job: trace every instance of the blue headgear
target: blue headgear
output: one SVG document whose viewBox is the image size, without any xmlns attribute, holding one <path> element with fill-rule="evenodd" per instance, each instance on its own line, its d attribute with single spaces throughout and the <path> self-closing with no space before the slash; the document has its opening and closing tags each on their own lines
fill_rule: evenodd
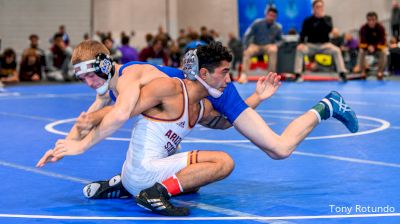
<svg viewBox="0 0 400 224">
<path fill-rule="evenodd" d="M 75 75 L 78 79 L 80 75 L 92 72 L 93 72 L 101 78 L 105 79 L 106 81 L 103 85 L 96 89 L 96 92 L 100 95 L 102 95 L 106 93 L 109 88 L 109 83 L 114 74 L 115 70 L 115 66 L 110 56 L 102 53 L 98 53 L 100 54 L 97 54 L 96 58 L 91 60 L 85 61 L 74 65 Z"/>
<path fill-rule="evenodd" d="M 189 50 L 185 55 L 183 59 L 183 71 L 185 75 L 186 78 L 193 81 L 197 80 L 198 81 L 205 87 L 210 95 L 211 96 L 215 98 L 218 98 L 224 93 L 210 86 L 203 80 L 198 76 L 199 74 L 199 60 L 196 53 L 197 53 L 197 49 L 194 50 Z"/>
</svg>

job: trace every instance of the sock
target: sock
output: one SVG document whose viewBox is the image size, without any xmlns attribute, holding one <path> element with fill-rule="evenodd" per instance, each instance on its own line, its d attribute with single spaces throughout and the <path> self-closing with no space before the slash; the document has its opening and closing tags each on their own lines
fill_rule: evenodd
<svg viewBox="0 0 400 224">
<path fill-rule="evenodd" d="M 167 189 L 168 193 L 170 196 L 177 195 L 183 192 L 182 186 L 181 185 L 179 181 L 176 176 L 177 175 L 173 175 L 162 182 L 162 185 Z"/>
<path fill-rule="evenodd" d="M 309 111 L 311 111 L 315 113 L 320 123 L 322 121 L 320 120 L 325 120 L 329 118 L 331 116 L 330 107 L 325 104 L 327 103 L 322 100 L 317 104 Z"/>
</svg>

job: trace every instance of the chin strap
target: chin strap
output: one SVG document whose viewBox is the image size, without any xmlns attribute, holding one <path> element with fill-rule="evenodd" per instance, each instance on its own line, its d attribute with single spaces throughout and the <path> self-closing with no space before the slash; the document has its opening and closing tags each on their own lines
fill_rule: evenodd
<svg viewBox="0 0 400 224">
<path fill-rule="evenodd" d="M 217 98 L 222 97 L 220 96 L 224 93 L 220 91 L 214 88 L 213 88 L 210 86 L 203 80 L 197 75 L 195 75 L 195 77 L 207 90 L 211 97 Z"/>
<path fill-rule="evenodd" d="M 111 73 L 110 75 L 109 73 L 108 78 L 103 85 L 97 88 L 96 91 L 98 95 L 103 95 L 107 92 L 109 88 L 109 84 L 111 79 Z"/>
</svg>

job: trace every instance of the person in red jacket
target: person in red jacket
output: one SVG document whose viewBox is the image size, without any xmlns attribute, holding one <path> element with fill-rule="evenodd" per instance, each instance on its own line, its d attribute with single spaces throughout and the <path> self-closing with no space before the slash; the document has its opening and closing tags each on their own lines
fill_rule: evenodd
<svg viewBox="0 0 400 224">
<path fill-rule="evenodd" d="M 359 63 L 361 71 L 362 77 L 366 77 L 366 62 L 365 58 L 368 53 L 378 55 L 378 69 L 377 76 L 378 80 L 382 80 L 386 62 L 387 47 L 386 42 L 386 32 L 384 26 L 378 22 L 378 16 L 376 12 L 370 12 L 366 14 L 367 23 L 362 26 L 359 32 L 360 41 L 359 48 L 359 55 L 360 55 L 359 59 Z"/>
</svg>

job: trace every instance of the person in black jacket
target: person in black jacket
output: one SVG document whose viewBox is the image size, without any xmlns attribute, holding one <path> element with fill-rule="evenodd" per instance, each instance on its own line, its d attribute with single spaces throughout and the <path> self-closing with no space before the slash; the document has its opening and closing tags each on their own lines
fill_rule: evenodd
<svg viewBox="0 0 400 224">
<path fill-rule="evenodd" d="M 302 30 L 300 36 L 300 43 L 297 47 L 296 51 L 295 68 L 296 77 L 297 79 L 301 77 L 300 74 L 303 68 L 303 61 L 304 55 L 309 54 L 314 54 L 319 52 L 323 52 L 332 55 L 336 64 L 336 69 L 337 69 L 342 80 L 347 80 L 345 75 L 347 72 L 344 63 L 340 48 L 330 43 L 329 35 L 333 28 L 333 24 L 331 16 L 325 15 L 324 8 L 324 0 L 314 0 L 313 5 L 313 15 L 305 19 L 303 23 Z"/>
</svg>

